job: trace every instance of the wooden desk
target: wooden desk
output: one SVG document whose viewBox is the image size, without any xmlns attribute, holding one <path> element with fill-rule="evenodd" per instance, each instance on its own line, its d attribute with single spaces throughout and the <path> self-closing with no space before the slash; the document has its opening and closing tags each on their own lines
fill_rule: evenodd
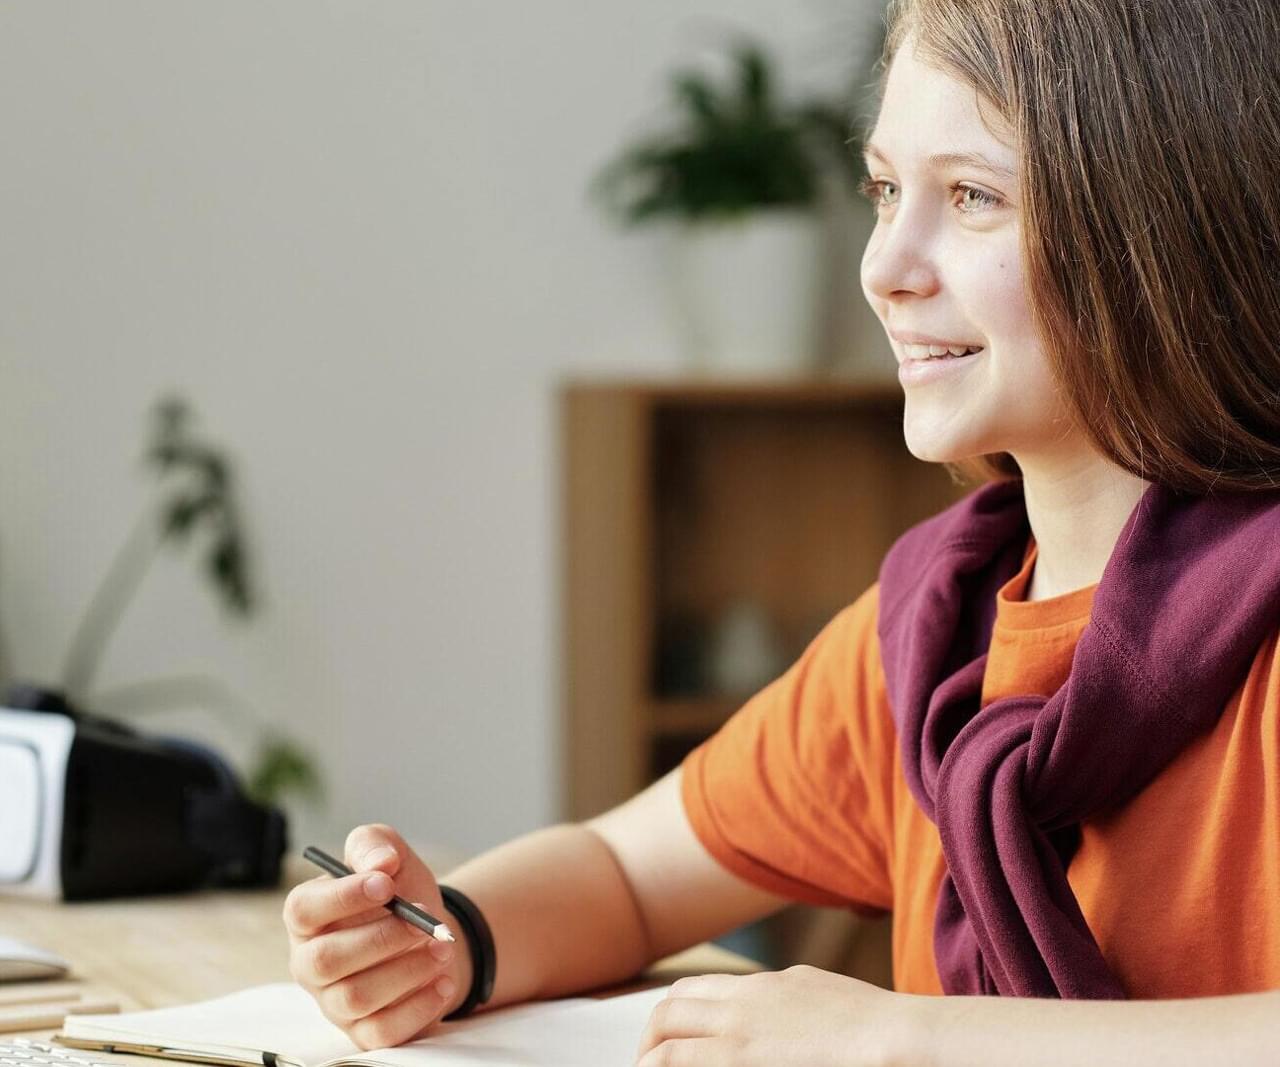
<svg viewBox="0 0 1280 1067">
<path fill-rule="evenodd" d="M 73 964 L 75 977 L 89 987 L 117 996 L 124 1010 L 166 1006 L 218 996 L 254 984 L 292 980 L 288 970 L 288 942 L 280 914 L 287 888 L 261 891 L 216 891 L 172 896 L 67 904 L 0 896 L 0 933 L 27 941 L 61 955 Z M 658 963 L 646 976 L 655 982 L 668 982 L 683 974 L 711 972 L 748 973 L 762 968 L 756 963 L 707 943 Z M 288 865 L 286 885 L 314 876 L 314 869 L 299 860 Z M 39 992 L 40 983 L 29 983 L 31 990 Z M 0 988 L 16 989 L 18 984 L 7 984 Z M 26 1036 L 48 1035 L 46 1030 Z"/>
</svg>

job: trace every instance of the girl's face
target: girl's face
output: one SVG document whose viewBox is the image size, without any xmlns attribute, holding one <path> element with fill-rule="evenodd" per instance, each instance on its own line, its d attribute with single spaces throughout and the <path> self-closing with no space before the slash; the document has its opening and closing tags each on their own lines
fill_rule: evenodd
<svg viewBox="0 0 1280 1067">
<path fill-rule="evenodd" d="M 878 218 L 861 263 L 863 292 L 889 334 L 905 395 L 904 431 L 907 447 L 920 459 L 947 463 L 986 453 L 1011 452 L 1023 464 L 1086 448 L 1059 394 L 1032 323 L 1023 280 L 1015 152 L 983 126 L 974 89 L 917 60 L 909 39 L 899 50 L 889 70 L 881 110 L 867 149 L 868 191 Z M 926 359 L 930 353 L 912 342 L 927 338 L 981 348 L 975 355 Z M 994 170 L 982 166 L 979 160 L 937 157 L 982 156 Z"/>
</svg>

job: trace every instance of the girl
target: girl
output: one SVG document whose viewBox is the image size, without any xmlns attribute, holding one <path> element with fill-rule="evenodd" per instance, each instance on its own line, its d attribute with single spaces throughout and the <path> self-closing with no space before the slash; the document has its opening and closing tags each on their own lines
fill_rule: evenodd
<svg viewBox="0 0 1280 1067">
<path fill-rule="evenodd" d="M 989 481 L 954 507 L 908 532 L 885 558 L 878 583 L 828 625 L 799 660 L 672 773 L 630 802 L 583 825 L 548 828 L 498 848 L 452 873 L 447 897 L 467 942 L 451 954 L 376 907 L 396 892 L 438 911 L 446 905 L 432 872 L 385 826 L 360 827 L 346 842 L 354 876 L 299 886 L 285 905 L 294 973 L 332 1020 L 365 1047 L 404 1041 L 484 995 L 489 961 L 473 974 L 471 949 L 491 931 L 498 961 L 490 1005 L 557 996 L 625 979 L 658 958 L 799 901 L 894 914 L 895 993 L 803 966 L 772 974 L 681 979 L 655 1010 L 637 1053 L 640 1065 L 1273 1063 L 1280 1040 L 1280 232 L 1280 10 L 1269 0 L 905 0 L 890 7 L 878 117 L 867 143 L 868 183 L 879 221 L 862 260 L 862 288 L 892 340 L 905 397 L 905 441 L 916 456 L 943 464 L 980 463 Z"/>
</svg>

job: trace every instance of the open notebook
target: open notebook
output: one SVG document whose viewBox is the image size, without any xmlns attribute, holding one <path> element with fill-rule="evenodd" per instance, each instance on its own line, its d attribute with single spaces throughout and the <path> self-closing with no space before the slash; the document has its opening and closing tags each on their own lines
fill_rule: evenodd
<svg viewBox="0 0 1280 1067">
<path fill-rule="evenodd" d="M 666 995 L 667 986 L 605 999 L 563 999 L 501 1008 L 437 1027 L 430 1036 L 403 1046 L 365 1052 L 356 1048 L 343 1032 L 326 1020 L 310 995 L 296 985 L 283 983 L 255 987 L 212 1000 L 176 1007 L 113 1015 L 69 1015 L 57 1040 L 70 1046 L 110 1052 L 134 1052 L 205 1063 L 251 1067 L 327 1067 L 349 1064 L 376 1067 L 489 1067 L 630 1067 L 634 1062 L 639 1043 L 653 1006 Z"/>
</svg>

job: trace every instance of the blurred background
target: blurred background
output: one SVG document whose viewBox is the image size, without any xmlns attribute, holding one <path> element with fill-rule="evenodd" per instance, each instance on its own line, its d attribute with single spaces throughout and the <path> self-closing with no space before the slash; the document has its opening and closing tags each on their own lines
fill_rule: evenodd
<svg viewBox="0 0 1280 1067">
<path fill-rule="evenodd" d="M 115 0 L 110 5 L 33 0 L 0 5 L 0 213 L 0 623 L 5 681 L 73 688 L 85 704 L 143 727 L 204 738 L 233 759 L 289 810 L 292 841 L 339 845 L 350 826 L 377 819 L 458 858 L 559 819 L 584 817 L 628 795 L 675 763 L 873 579 L 882 550 L 903 526 L 946 502 L 949 482 L 904 454 L 892 356 L 860 293 L 857 262 L 873 219 L 835 145 L 863 106 L 882 32 L 881 0 L 472 3 L 461 0 Z M 718 118 L 754 103 L 760 113 L 705 159 L 657 137 L 709 137 Z M 801 114 L 817 170 L 777 165 L 796 149 L 792 118 L 764 121 Z"/>
</svg>

